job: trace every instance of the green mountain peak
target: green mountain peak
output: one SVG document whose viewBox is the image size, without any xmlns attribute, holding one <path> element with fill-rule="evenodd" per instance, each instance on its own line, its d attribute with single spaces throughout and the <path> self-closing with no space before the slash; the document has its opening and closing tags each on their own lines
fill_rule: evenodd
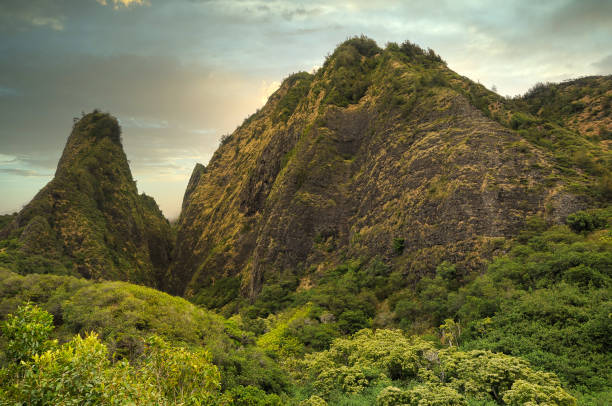
<svg viewBox="0 0 612 406">
<path fill-rule="evenodd" d="M 35 272 L 41 266 L 48 268 L 44 272 L 76 274 L 90 278 L 126 280 L 163 288 L 172 243 L 169 224 L 151 197 L 139 194 L 121 143 L 121 130 L 116 118 L 104 113 L 93 111 L 75 122 L 53 179 L 24 207 L 11 224 L 2 231 L 3 235 L 14 239 L 18 248 L 13 259 L 21 273 Z M 31 259 L 35 256 L 40 264 L 33 266 L 21 260 L 18 252 Z"/>
<path fill-rule="evenodd" d="M 610 160 L 598 145 L 573 129 L 532 115 L 516 100 L 506 99 L 449 69 L 439 56 L 407 41 L 400 45 L 391 43 L 383 49 L 366 37 L 354 37 L 339 45 L 316 73 L 295 73 L 284 81 L 265 106 L 224 139 L 205 170 L 185 195 L 172 271 L 174 291 L 215 307 L 238 293 L 254 299 L 267 282 L 289 275 L 302 279 L 315 278 L 318 270 L 329 269 L 348 258 L 380 259 L 403 272 L 403 283 L 415 283 L 446 259 L 455 262 L 465 274 L 480 270 L 497 249 L 497 242 L 516 235 L 529 217 L 542 216 L 552 223 L 562 222 L 568 214 L 606 198 Z"/>
</svg>

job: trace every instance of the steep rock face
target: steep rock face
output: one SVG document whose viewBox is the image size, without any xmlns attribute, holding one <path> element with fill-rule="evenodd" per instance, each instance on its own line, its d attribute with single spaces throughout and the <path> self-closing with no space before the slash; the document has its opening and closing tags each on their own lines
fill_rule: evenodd
<svg viewBox="0 0 612 406">
<path fill-rule="evenodd" d="M 110 279 L 125 280 L 163 288 L 172 246 L 170 226 L 151 197 L 138 194 L 121 142 L 119 125 L 114 117 L 96 111 L 82 117 L 74 126 L 56 170 L 55 176 L 13 220 L 2 232 L 3 237 L 16 240 L 19 252 L 27 256 L 38 255 L 55 260 L 64 265 L 68 272 L 94 279 Z"/>
<path fill-rule="evenodd" d="M 239 290 L 250 298 L 257 294 L 265 280 L 289 272 L 303 277 L 351 257 L 380 258 L 402 270 L 407 279 L 416 280 L 444 260 L 451 260 L 467 271 L 478 269 L 503 238 L 516 234 L 529 216 L 540 215 L 557 222 L 593 197 L 575 191 L 589 182 L 587 174 L 568 170 L 561 174 L 553 154 L 510 128 L 509 121 L 513 106 L 494 94 L 449 70 L 437 55 L 407 43 L 382 50 L 371 40 L 356 38 L 341 45 L 314 76 L 303 72 L 289 77 L 260 111 L 247 119 L 217 150 L 205 171 L 194 170 L 179 222 L 175 262 L 172 267 L 174 290 L 198 301 L 200 295 L 209 295 L 213 286 Z"/>
</svg>

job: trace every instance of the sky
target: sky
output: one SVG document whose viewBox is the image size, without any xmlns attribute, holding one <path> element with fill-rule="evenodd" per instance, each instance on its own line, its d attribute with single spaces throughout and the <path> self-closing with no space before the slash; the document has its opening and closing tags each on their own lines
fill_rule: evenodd
<svg viewBox="0 0 612 406">
<path fill-rule="evenodd" d="M 316 0 L 304 1 L 270 0 L 0 0 L 0 194 L 0 214 L 18 211 L 51 179 L 75 117 L 97 108 L 117 116 L 122 127 L 124 147 L 140 192 L 154 196 L 167 218 L 178 218 L 183 194 L 195 162 L 207 164 L 223 134 L 231 133 L 244 119 L 262 106 L 284 77 L 295 72 L 316 70 L 335 46 L 351 36 L 365 34 L 380 44 L 408 41 L 436 50 L 453 70 L 505 95 L 522 94 L 537 82 L 558 81 L 587 75 L 612 73 L 612 0 L 420 1 L 355 0 L 351 1 Z"/>
</svg>

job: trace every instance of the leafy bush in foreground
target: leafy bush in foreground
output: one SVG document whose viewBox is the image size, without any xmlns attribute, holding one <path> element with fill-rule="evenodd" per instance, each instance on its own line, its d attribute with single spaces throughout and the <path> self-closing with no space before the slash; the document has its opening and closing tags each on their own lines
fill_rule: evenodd
<svg viewBox="0 0 612 406">
<path fill-rule="evenodd" d="M 106 346 L 100 341 L 95 333 L 82 337 L 78 334 L 62 346 L 47 339 L 52 328 L 52 316 L 37 307 L 27 305 L 19 308 L 15 316 L 10 316 L 4 324 L 4 330 L 9 342 L 9 348 L 21 348 L 19 354 L 27 354 L 27 358 L 11 362 L 0 371 L 0 398 L 5 402 L 16 404 L 41 405 L 95 404 L 108 405 L 133 404 L 144 405 L 194 405 L 213 404 L 218 397 L 220 386 L 220 376 L 216 366 L 211 363 L 210 354 L 204 350 L 189 351 L 184 348 L 171 346 L 160 337 L 152 336 L 146 343 L 144 355 L 137 363 L 111 360 Z M 29 334 L 12 334 L 19 331 L 27 331 Z M 41 343 L 47 343 L 46 350 L 42 351 Z"/>
<path fill-rule="evenodd" d="M 286 390 L 288 385 L 287 378 L 276 364 L 260 350 L 253 346 L 251 336 L 223 318 L 184 300 L 152 289 L 123 282 L 94 282 L 72 277 L 35 274 L 22 276 L 0 269 L 0 315 L 19 312 L 18 305 L 29 300 L 53 315 L 57 326 L 52 335 L 61 341 L 69 341 L 74 334 L 84 334 L 94 331 L 112 354 L 135 362 L 146 350 L 146 339 L 154 334 L 168 342 L 192 349 L 205 348 L 212 354 L 212 361 L 222 371 L 222 389 L 252 385 L 269 392 L 280 393 Z"/>
<path fill-rule="evenodd" d="M 453 348 L 438 349 L 431 343 L 417 337 L 410 337 L 398 330 L 371 330 L 365 329 L 355 334 L 352 338 L 335 340 L 329 350 L 308 355 L 296 365 L 295 374 L 298 380 L 310 384 L 315 395 L 331 401 L 337 401 L 345 396 L 362 392 L 373 386 L 382 385 L 387 387 L 378 394 L 378 405 L 465 405 L 470 400 L 494 401 L 500 403 L 516 404 L 525 401 L 556 405 L 575 405 L 575 399 L 562 388 L 557 377 L 553 374 L 533 370 L 526 361 L 510 356 L 480 350 L 462 351 Z"/>
</svg>

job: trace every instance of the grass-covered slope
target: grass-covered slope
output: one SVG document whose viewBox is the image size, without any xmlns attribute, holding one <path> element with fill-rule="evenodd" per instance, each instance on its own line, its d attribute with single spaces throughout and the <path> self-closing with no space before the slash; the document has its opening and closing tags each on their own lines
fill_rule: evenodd
<svg viewBox="0 0 612 406">
<path fill-rule="evenodd" d="M 223 388 L 228 389 L 238 386 L 254 385 L 269 392 L 282 392 L 287 387 L 287 380 L 276 365 L 261 351 L 255 348 L 252 334 L 240 330 L 236 324 L 184 300 L 150 288 L 122 282 L 95 282 L 67 276 L 32 274 L 22 276 L 0 268 L 0 314 L 4 320 L 8 314 L 14 314 L 20 305 L 27 302 L 38 305 L 53 316 L 55 327 L 53 336 L 61 342 L 69 341 L 73 335 L 95 332 L 115 357 L 137 360 L 145 349 L 145 340 L 153 334 L 173 344 L 194 348 L 206 348 L 212 355 L 212 361 L 221 371 Z"/>
<path fill-rule="evenodd" d="M 517 104 L 522 105 L 532 114 L 561 124 L 577 132 L 590 139 L 606 141 L 612 139 L 612 76 L 593 76 L 557 83 L 538 84 L 521 97 L 514 100 Z"/>
<path fill-rule="evenodd" d="M 164 287 L 172 243 L 170 226 L 152 198 L 143 194 L 139 195 L 121 144 L 121 130 L 116 119 L 109 115 L 95 111 L 84 116 L 75 123 L 57 168 L 54 179 L 41 190 L 0 232 L 3 241 L 0 246 L 0 263 L 20 273 L 36 272 L 77 275 L 93 279 L 110 279 L 123 280 Z"/>
</svg>

